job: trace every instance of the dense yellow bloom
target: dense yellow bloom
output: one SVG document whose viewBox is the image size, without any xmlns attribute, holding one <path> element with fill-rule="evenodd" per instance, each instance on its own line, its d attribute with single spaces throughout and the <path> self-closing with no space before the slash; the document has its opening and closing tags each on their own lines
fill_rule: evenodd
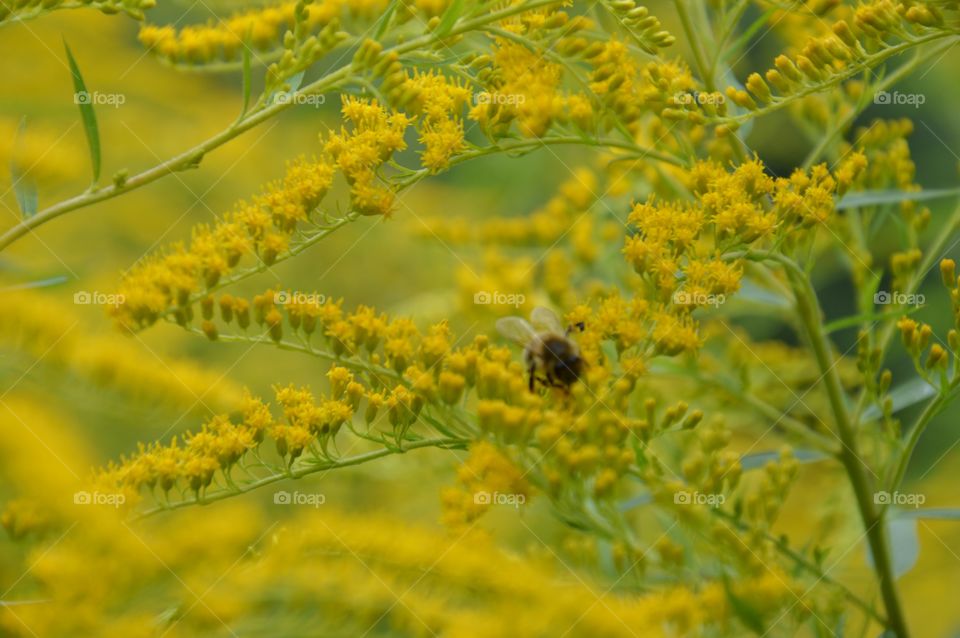
<svg viewBox="0 0 960 638">
<path fill-rule="evenodd" d="M 515 121 L 520 134 L 530 137 L 542 137 L 556 120 L 565 121 L 569 112 L 576 114 L 571 119 L 583 128 L 587 128 L 590 112 L 589 101 L 577 94 L 569 93 L 561 88 L 563 68 L 535 50 L 510 40 L 498 39 L 492 56 L 490 70 L 486 72 L 490 79 L 487 91 L 477 96 L 477 102 L 470 111 L 469 118 L 481 124 L 488 131 L 488 135 L 496 135 L 503 132 Z"/>
<path fill-rule="evenodd" d="M 404 133 L 411 120 L 402 113 L 390 113 L 376 102 L 344 97 L 342 110 L 345 120 L 351 124 L 349 128 L 343 127 L 339 133 L 331 133 L 325 143 L 324 149 L 332 157 L 336 167 L 350 185 L 353 209 L 360 214 L 388 216 L 393 211 L 394 191 L 382 183 L 376 172 L 379 167 L 390 159 L 392 154 L 405 148 Z"/>
<path fill-rule="evenodd" d="M 295 27 L 298 2 L 281 2 L 270 6 L 242 11 L 220 21 L 182 27 L 143 25 L 138 36 L 142 44 L 156 54 L 172 62 L 199 64 L 217 61 L 239 61 L 244 46 L 249 46 L 259 53 L 282 48 L 284 35 Z M 338 26 L 340 18 L 352 15 L 374 16 L 385 8 L 386 0 L 322 0 L 306 4 L 304 27 L 308 33 L 316 33 L 325 27 Z"/>
<path fill-rule="evenodd" d="M 907 0 L 875 0 L 862 4 L 852 11 L 846 7 L 835 13 L 842 18 L 829 23 L 829 31 L 822 27 L 828 24 L 820 16 L 815 16 L 815 31 L 827 31 L 805 39 L 795 55 L 782 54 L 776 57 L 773 67 L 762 74 L 754 72 L 745 81 L 746 90 L 728 86 L 724 95 L 741 108 L 751 111 L 800 93 L 814 86 L 828 86 L 850 77 L 850 70 L 864 63 L 872 56 L 881 55 L 885 47 L 892 47 L 897 40 L 907 40 L 938 32 L 946 35 L 950 33 L 941 10 L 930 3 L 917 3 Z M 820 7 L 820 14 L 827 7 Z"/>
<path fill-rule="evenodd" d="M 201 226 L 195 228 L 190 246 L 176 245 L 166 255 L 152 255 L 126 274 L 118 291 L 122 300 L 112 311 L 121 326 L 133 330 L 152 324 L 176 306 L 189 309 L 188 301 L 193 296 L 215 285 L 238 266 L 242 258 L 250 255 L 270 265 L 286 248 L 288 240 L 301 223 L 308 220 L 331 185 L 333 174 L 332 166 L 322 161 L 308 161 L 302 158 L 289 164 L 284 179 L 267 185 L 263 193 L 248 201 L 239 202 L 232 213 L 213 227 Z M 186 310 L 180 309 L 178 320 L 187 321 Z"/>
</svg>

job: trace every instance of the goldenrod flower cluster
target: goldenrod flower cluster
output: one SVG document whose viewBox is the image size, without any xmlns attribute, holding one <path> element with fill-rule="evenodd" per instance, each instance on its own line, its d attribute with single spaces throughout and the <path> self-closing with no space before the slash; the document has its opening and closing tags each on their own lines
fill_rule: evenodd
<svg viewBox="0 0 960 638">
<path fill-rule="evenodd" d="M 376 102 L 352 98 L 344 98 L 342 110 L 344 119 L 353 126 L 342 128 L 339 133 L 331 133 L 325 143 L 325 150 L 332 157 L 336 167 L 344 176 L 351 188 L 351 202 L 355 211 L 363 215 L 389 215 L 393 207 L 394 192 L 377 177 L 377 169 L 389 160 L 394 153 L 407 147 L 403 136 L 411 120 L 404 113 L 389 112 Z"/>
<path fill-rule="evenodd" d="M 809 95 L 850 79 L 861 69 L 877 63 L 898 52 L 900 47 L 951 35 L 957 30 L 945 16 L 944 11 L 952 13 L 955 7 L 896 0 L 874 0 L 858 6 L 855 10 L 838 12 L 847 14 L 846 19 L 838 19 L 832 22 L 828 33 L 807 38 L 794 55 L 780 54 L 774 61 L 774 67 L 763 73 L 752 72 L 744 82 L 744 88 L 730 86 L 717 98 L 682 100 L 681 109 L 672 108 L 665 115 L 674 118 L 686 118 L 696 122 L 713 119 L 735 127 L 754 112 L 790 102 L 794 97 Z M 748 113 L 734 116 L 728 115 L 724 97 Z M 815 16 L 812 21 L 817 23 L 824 24 L 823 18 Z M 824 13 L 827 7 L 822 7 L 819 12 Z"/>
<path fill-rule="evenodd" d="M 332 183 L 334 167 L 323 161 L 309 161 L 301 158 L 289 164 L 283 180 L 269 184 L 261 194 L 248 201 L 240 201 L 226 218 L 213 226 L 200 226 L 195 229 L 189 246 L 175 245 L 166 255 L 150 257 L 126 274 L 118 292 L 123 300 L 112 313 L 123 327 L 134 330 L 150 325 L 174 308 L 178 308 L 177 316 L 182 322 L 189 319 L 191 297 L 213 286 L 237 268 L 242 258 L 252 256 L 262 264 L 270 265 L 289 248 L 292 235 L 311 218 Z"/>
<path fill-rule="evenodd" d="M 940 271 L 942 284 L 950 294 L 953 325 L 949 330 L 945 341 L 936 336 L 931 325 L 903 316 L 897 323 L 903 345 L 913 361 L 918 373 L 942 391 L 956 384 L 958 371 L 955 361 L 960 352 L 960 283 L 956 271 L 956 262 L 952 259 L 945 259 L 940 262 Z M 915 270 L 920 258 L 918 250 L 911 261 L 907 261 L 908 254 L 894 255 L 895 261 L 892 265 L 901 279 L 905 278 L 907 271 Z M 952 358 L 955 364 L 950 366 Z"/>
<path fill-rule="evenodd" d="M 216 62 L 235 62 L 241 59 L 244 47 L 248 47 L 257 55 L 283 50 L 285 35 L 299 27 L 305 40 L 308 33 L 322 41 L 329 41 L 339 29 L 341 19 L 352 15 L 373 16 L 385 8 L 386 2 L 375 0 L 364 2 L 348 2 L 344 0 L 322 0 L 315 2 L 282 2 L 260 8 L 244 10 L 224 19 L 204 25 L 190 25 L 178 29 L 174 26 L 143 25 L 139 34 L 140 42 L 153 53 L 170 62 L 200 65 Z"/>
<path fill-rule="evenodd" d="M 470 65 L 479 69 L 477 76 L 485 86 L 485 91 L 477 94 L 476 103 L 470 111 L 470 118 L 480 124 L 490 138 L 504 136 L 514 121 L 521 136 L 542 137 L 554 123 L 564 124 L 568 122 L 583 130 L 589 130 L 592 126 L 593 109 L 588 98 L 581 94 L 568 92 L 562 88 L 563 67 L 537 51 L 516 42 L 500 38 L 496 40 L 492 55 L 475 59 Z M 583 21 L 563 25 L 563 33 L 567 34 L 579 27 L 586 26 Z M 516 25 L 514 30 L 523 33 L 529 28 L 524 25 Z M 557 13 L 564 18 L 554 22 L 565 23 L 565 14 Z"/>
<path fill-rule="evenodd" d="M 846 191 L 866 165 L 866 158 L 860 153 L 849 155 L 835 175 L 831 175 L 825 165 L 814 167 L 809 173 L 799 170 L 787 178 L 773 178 L 759 161 L 744 163 L 729 172 L 713 162 L 698 163 L 689 173 L 690 186 L 696 198 L 693 203 L 678 201 L 658 202 L 654 199 L 635 205 L 628 220 L 638 231 L 627 238 L 623 251 L 627 260 L 645 282 L 646 292 L 651 300 L 667 300 L 674 307 L 693 309 L 733 294 L 739 288 L 743 259 L 726 256 L 748 247 L 761 246 L 781 236 L 791 243 L 827 222 L 834 210 L 834 195 Z M 663 344 L 667 352 L 685 349 L 691 341 L 682 340 Z M 665 332 L 678 320 L 664 317 Z"/>
</svg>

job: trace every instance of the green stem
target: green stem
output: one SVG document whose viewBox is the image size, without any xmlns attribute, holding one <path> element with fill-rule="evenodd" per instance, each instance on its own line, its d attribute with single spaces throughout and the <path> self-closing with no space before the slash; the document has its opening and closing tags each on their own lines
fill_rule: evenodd
<svg viewBox="0 0 960 638">
<path fill-rule="evenodd" d="M 685 0 L 675 0 L 675 4 L 689 45 L 693 54 L 695 65 L 705 87 L 709 92 L 715 92 L 717 89 L 713 74 L 714 68 L 707 65 L 706 56 L 700 46 L 700 37 L 692 22 Z M 734 156 L 738 163 L 744 163 L 747 159 L 747 145 L 732 129 L 727 137 Z"/>
<path fill-rule="evenodd" d="M 29 218 L 20 221 L 0 236 L 0 251 L 39 226 L 67 213 L 110 199 L 145 186 L 167 175 L 196 167 L 205 155 L 243 133 L 294 105 L 298 100 L 292 99 L 266 106 L 251 112 L 244 118 L 197 145 L 155 166 L 129 178 L 123 183 L 93 189 L 49 207 Z M 431 45 L 438 41 L 455 36 L 520 13 L 551 4 L 557 4 L 561 0 L 534 0 L 527 3 L 509 6 L 476 19 L 463 21 L 457 24 L 444 37 L 429 33 L 384 50 L 384 56 L 394 52 L 401 54 Z M 295 92 L 296 96 L 318 94 L 328 91 L 350 78 L 353 66 L 347 65 L 318 79 Z"/>
<path fill-rule="evenodd" d="M 910 61 L 900 66 L 892 73 L 880 82 L 869 87 L 866 95 L 862 97 L 859 103 L 836 124 L 828 134 L 822 137 L 820 142 L 807 155 L 802 165 L 803 169 L 808 169 L 813 165 L 835 138 L 848 128 L 853 121 L 872 103 L 872 98 L 878 92 L 887 90 L 910 74 L 921 64 L 949 48 L 956 45 L 956 41 L 951 41 L 940 47 L 934 48 L 922 55 L 918 54 Z"/>
<path fill-rule="evenodd" d="M 622 149 L 632 152 L 631 159 L 649 157 L 679 166 L 683 166 L 683 162 L 678 158 L 619 140 L 603 138 L 595 140 L 587 140 L 574 136 L 552 136 L 543 138 L 508 140 L 486 147 L 469 150 L 451 159 L 450 166 L 455 166 L 470 160 L 498 153 L 531 151 L 553 145 L 575 145 Z M 194 293 L 188 299 L 191 304 L 217 291 L 266 271 L 271 267 L 295 257 L 345 225 L 356 220 L 360 216 L 356 213 L 352 212 L 334 221 L 331 225 L 308 235 L 285 252 L 278 255 L 272 264 L 267 264 L 261 260 L 255 265 L 239 270 L 220 278 L 216 284 Z M 396 184 L 398 190 L 406 189 L 433 174 L 426 168 L 413 171 Z M 164 316 L 170 317 L 177 308 L 172 308 L 167 310 Z"/>
<path fill-rule="evenodd" d="M 929 401 L 910 429 L 907 440 L 905 442 L 892 479 L 887 485 L 886 491 L 892 492 L 898 489 L 904 480 L 910 461 L 922 435 L 926 428 L 935 416 L 954 398 L 952 393 L 959 383 L 955 379 L 947 388 L 941 388 L 939 393 Z M 886 510 L 889 504 L 884 504 L 880 510 Z"/>
<path fill-rule="evenodd" d="M 934 261 L 941 258 L 944 247 L 954 233 L 960 225 L 960 205 L 959 203 L 945 223 L 934 240 L 924 253 L 924 257 L 916 272 L 909 281 L 903 294 L 912 295 L 917 291 L 926 276 L 934 265 Z M 896 330 L 896 322 L 890 321 L 885 324 L 878 333 L 875 346 L 880 351 L 880 361 L 884 359 L 889 342 Z M 869 397 L 865 388 L 858 398 L 857 413 L 862 411 Z"/>
<path fill-rule="evenodd" d="M 789 547 L 783 537 L 779 538 L 763 530 L 760 534 L 782 554 L 791 560 L 798 566 L 816 576 L 818 580 L 840 589 L 848 599 L 852 603 L 859 607 L 870 617 L 885 625 L 887 621 L 874 609 L 872 605 L 857 595 L 847 587 L 831 577 L 817 565 L 811 562 L 801 554 Z M 751 528 L 736 516 L 724 511 L 720 508 L 710 508 L 712 513 L 723 519 L 743 532 L 756 533 L 755 529 Z"/>
<path fill-rule="evenodd" d="M 872 68 L 884 62 L 888 59 L 919 45 L 956 35 L 952 32 L 936 32 L 892 46 L 864 57 L 840 72 L 814 84 L 805 86 L 797 92 L 785 96 L 775 97 L 769 104 L 736 116 L 719 117 L 712 121 L 719 123 L 743 123 L 752 119 L 772 113 L 788 106 L 799 99 L 822 92 L 851 78 L 865 70 Z M 956 44 L 957 39 L 953 39 L 950 44 Z"/>
<path fill-rule="evenodd" d="M 217 341 L 228 343 L 242 343 L 271 346 L 284 350 L 308 354 L 325 361 L 351 369 L 358 372 L 364 372 L 381 377 L 385 377 L 395 380 L 402 380 L 401 375 L 394 370 L 353 358 L 340 356 L 328 351 L 315 349 L 309 346 L 282 340 L 278 341 L 268 338 L 263 334 L 254 336 L 235 334 L 218 334 Z M 201 336 L 206 336 L 201 329 L 191 326 L 185 326 L 184 329 L 189 332 Z"/>
<path fill-rule="evenodd" d="M 685 0 L 675 0 L 675 5 L 686 36 L 688 45 L 692 52 L 697 71 L 708 91 L 713 92 L 717 89 L 709 68 L 707 64 L 705 55 L 700 46 L 700 38 L 694 28 Z"/>
<path fill-rule="evenodd" d="M 385 448 L 340 459 L 324 462 L 307 462 L 299 463 L 288 472 L 275 473 L 236 487 L 238 488 L 230 490 L 226 489 L 204 494 L 202 498 L 177 501 L 146 510 L 133 517 L 134 522 L 165 511 L 178 509 L 194 505 L 204 505 L 249 492 L 274 483 L 288 479 L 299 479 L 311 474 L 362 464 L 390 455 L 403 453 L 415 449 L 430 447 L 463 449 L 470 441 L 466 439 L 434 438 L 407 443 L 402 450 Z"/>
<path fill-rule="evenodd" d="M 806 331 L 826 387 L 839 438 L 842 444 L 839 457 L 848 475 L 868 541 L 886 610 L 887 626 L 898 638 L 908 638 L 909 633 L 897 590 L 884 512 L 876 506 L 868 475 L 871 471 L 857 452 L 856 430 L 848 412 L 845 396 L 832 352 L 832 346 L 823 328 L 821 311 L 816 294 L 809 279 L 796 263 L 782 255 L 759 251 L 747 251 L 746 256 L 751 259 L 774 260 L 785 268 L 796 298 L 798 315 Z"/>
</svg>

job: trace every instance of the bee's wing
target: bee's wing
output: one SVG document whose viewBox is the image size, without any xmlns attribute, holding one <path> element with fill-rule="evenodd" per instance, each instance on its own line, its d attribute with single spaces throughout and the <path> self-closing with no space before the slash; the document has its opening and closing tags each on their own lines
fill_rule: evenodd
<svg viewBox="0 0 960 638">
<path fill-rule="evenodd" d="M 556 334 L 564 334 L 565 330 L 562 325 L 560 320 L 556 313 L 549 309 L 541 306 L 536 306 L 531 313 L 531 320 L 534 326 L 538 329 Z"/>
<path fill-rule="evenodd" d="M 522 346 L 526 346 L 530 341 L 536 338 L 536 333 L 530 324 L 525 320 L 519 317 L 512 316 L 498 319 L 496 323 L 497 330 L 505 337 Z"/>
</svg>

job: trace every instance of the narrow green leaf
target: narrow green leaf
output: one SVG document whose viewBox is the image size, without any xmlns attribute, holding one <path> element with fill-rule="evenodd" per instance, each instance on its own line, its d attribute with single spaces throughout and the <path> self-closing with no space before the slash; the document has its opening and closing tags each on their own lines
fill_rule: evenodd
<svg viewBox="0 0 960 638">
<path fill-rule="evenodd" d="M 841 210 L 851 208 L 898 203 L 905 201 L 919 201 L 943 198 L 960 194 L 960 188 L 953 189 L 935 189 L 919 191 L 887 190 L 867 191 L 848 193 L 835 203 L 836 209 Z"/>
<path fill-rule="evenodd" d="M 752 279 L 748 278 L 744 278 L 742 282 L 740 290 L 736 291 L 736 300 L 764 306 L 770 306 L 780 310 L 789 310 L 793 307 L 791 301 L 784 296 L 759 285 Z"/>
<path fill-rule="evenodd" d="M 949 520 L 960 521 L 960 508 L 919 508 L 915 509 L 905 509 L 898 512 L 898 515 L 905 518 L 909 518 L 931 520 Z"/>
<path fill-rule="evenodd" d="M 757 19 L 744 31 L 742 35 L 727 48 L 723 55 L 723 59 L 728 59 L 740 49 L 746 45 L 761 28 L 769 24 L 770 19 L 775 12 L 781 9 L 775 6 L 769 9 Z"/>
<path fill-rule="evenodd" d="M 91 159 L 94 184 L 99 180 L 101 165 L 101 153 L 99 133 L 91 95 L 87 89 L 78 66 L 65 39 L 64 45 L 73 80 L 74 92 L 74 100 L 78 106 L 83 122 Z"/>
<path fill-rule="evenodd" d="M 828 323 L 824 326 L 824 330 L 828 333 L 860 325 L 861 323 L 878 322 L 897 319 L 916 312 L 922 308 L 918 307 L 905 308 L 897 313 L 885 313 L 881 312 L 865 313 L 853 316 L 844 317 Z"/>
<path fill-rule="evenodd" d="M 397 6 L 400 0 L 392 0 L 378 23 L 377 28 L 372 40 L 379 41 L 385 33 L 395 12 Z"/>
<path fill-rule="evenodd" d="M 301 87 L 306 71 L 304 70 L 288 78 L 287 83 L 290 87 L 289 92 L 291 94 L 295 92 Z"/>
<path fill-rule="evenodd" d="M 453 27 L 461 15 L 464 4 L 464 0 L 454 0 L 444 13 L 438 26 L 435 32 L 437 36 L 444 36 L 451 31 Z"/>
<path fill-rule="evenodd" d="M 300 87 L 305 75 L 305 70 L 297 73 L 287 78 L 284 84 L 289 88 L 286 90 L 278 90 L 271 93 L 268 102 L 271 103 L 281 103 L 279 102 L 290 103 L 294 95 Z"/>
<path fill-rule="evenodd" d="M 242 72 L 243 105 L 239 119 L 243 119 L 248 111 L 251 94 L 251 56 L 249 47 L 244 43 L 243 49 Z"/>
<path fill-rule="evenodd" d="M 752 453 L 741 457 L 740 462 L 742 470 L 748 470 L 762 468 L 769 462 L 778 460 L 780 456 L 779 452 L 769 451 L 764 452 Z M 829 455 L 817 451 L 800 449 L 794 451 L 794 457 L 798 462 L 803 464 L 816 462 L 831 459 Z"/>
<path fill-rule="evenodd" d="M 894 413 L 921 402 L 932 397 L 937 394 L 938 388 L 934 387 L 921 378 L 914 378 L 894 388 L 887 396 L 892 400 Z M 881 407 L 875 404 L 865 408 L 862 417 L 865 421 L 881 417 L 882 413 Z"/>
<path fill-rule="evenodd" d="M 644 493 L 622 502 L 618 505 L 618 509 L 623 512 L 639 507 L 645 506 L 653 502 L 653 496 L 649 493 Z"/>
<path fill-rule="evenodd" d="M 46 279 L 21 283 L 10 286 L 0 289 L 0 292 L 29 289 L 41 288 L 55 286 L 66 282 L 69 279 L 63 275 L 58 275 Z"/>
<path fill-rule="evenodd" d="M 917 520 L 909 518 L 901 517 L 901 512 L 897 511 L 897 518 L 891 518 L 886 521 L 892 557 L 894 577 L 899 578 L 911 570 L 915 565 L 919 557 L 920 551 L 919 540 L 917 530 Z M 873 557 L 868 544 L 866 550 L 868 563 L 873 566 Z"/>
<path fill-rule="evenodd" d="M 38 194 L 34 183 L 18 163 L 19 151 L 19 143 L 26 130 L 26 117 L 22 117 L 14 140 L 10 163 L 10 169 L 12 181 L 12 185 L 19 208 L 24 219 L 31 217 L 36 214 L 38 207 Z"/>
</svg>

